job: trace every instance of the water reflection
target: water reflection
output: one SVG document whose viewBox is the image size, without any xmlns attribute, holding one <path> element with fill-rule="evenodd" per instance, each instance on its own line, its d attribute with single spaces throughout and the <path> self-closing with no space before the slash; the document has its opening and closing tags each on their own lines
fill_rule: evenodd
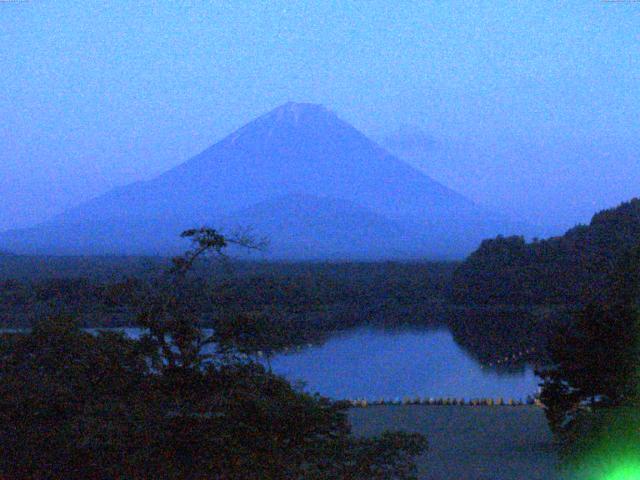
<svg viewBox="0 0 640 480">
<path fill-rule="evenodd" d="M 389 399 L 406 396 L 473 398 L 478 397 L 499 397 L 520 399 L 536 392 L 538 380 L 530 366 L 522 365 L 515 371 L 501 371 L 483 366 L 457 344 L 448 329 L 403 329 L 387 330 L 372 328 L 360 328 L 331 337 L 321 346 L 313 346 L 291 354 L 276 356 L 272 361 L 273 370 L 292 381 L 300 380 L 306 383 L 306 390 L 335 398 L 346 398 Z"/>
</svg>

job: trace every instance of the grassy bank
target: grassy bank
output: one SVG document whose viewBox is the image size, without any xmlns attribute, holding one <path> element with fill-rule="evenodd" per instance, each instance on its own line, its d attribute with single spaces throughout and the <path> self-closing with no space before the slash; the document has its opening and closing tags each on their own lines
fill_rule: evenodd
<svg viewBox="0 0 640 480">
<path fill-rule="evenodd" d="M 352 409 L 349 414 L 356 435 L 374 435 L 386 429 L 424 433 L 429 441 L 429 451 L 419 459 L 420 479 L 433 480 L 554 480 L 557 461 L 552 442 L 552 437 L 545 420 L 543 411 L 536 407 L 502 408 L 482 407 L 405 405 L 401 406 L 380 406 Z"/>
</svg>

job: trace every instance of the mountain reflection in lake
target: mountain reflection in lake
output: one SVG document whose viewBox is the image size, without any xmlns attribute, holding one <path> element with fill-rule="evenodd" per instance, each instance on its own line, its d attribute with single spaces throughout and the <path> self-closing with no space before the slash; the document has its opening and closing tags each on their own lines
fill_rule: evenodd
<svg viewBox="0 0 640 480">
<path fill-rule="evenodd" d="M 481 397 L 522 399 L 537 392 L 538 380 L 530 366 L 524 366 L 519 372 L 503 373 L 483 367 L 455 343 L 452 335 L 447 329 L 401 330 L 388 330 L 369 328 L 359 328 L 331 337 L 322 346 L 312 346 L 290 354 L 276 356 L 271 362 L 274 371 L 293 381 L 304 381 L 307 391 L 338 399 L 364 398 L 374 400 L 382 398 L 389 399 L 406 396 L 472 398 Z"/>
</svg>

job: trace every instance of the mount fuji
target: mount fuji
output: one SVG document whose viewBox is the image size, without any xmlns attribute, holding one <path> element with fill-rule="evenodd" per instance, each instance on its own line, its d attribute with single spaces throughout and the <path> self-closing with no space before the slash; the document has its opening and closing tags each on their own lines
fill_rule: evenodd
<svg viewBox="0 0 640 480">
<path fill-rule="evenodd" d="M 227 232 L 239 227 L 250 227 L 255 235 L 269 239 L 269 249 L 257 256 L 268 259 L 353 259 L 454 258 L 463 256 L 475 249 L 483 238 L 522 231 L 522 227 L 477 205 L 463 196 L 447 188 L 385 150 L 319 104 L 288 103 L 256 119 L 184 163 L 151 180 L 115 189 L 32 228 L 0 233 L 0 249 L 25 254 L 89 255 L 94 254 L 172 254 L 185 247 L 178 235 L 181 231 L 206 225 Z"/>
</svg>

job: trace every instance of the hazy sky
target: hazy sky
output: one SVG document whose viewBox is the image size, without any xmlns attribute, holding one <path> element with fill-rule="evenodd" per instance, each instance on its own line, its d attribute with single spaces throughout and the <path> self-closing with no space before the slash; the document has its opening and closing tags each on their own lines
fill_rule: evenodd
<svg viewBox="0 0 640 480">
<path fill-rule="evenodd" d="M 527 1 L 447 2 L 411 1 L 401 2 L 257 1 L 84 2 L 36 1 L 0 1 L 0 229 L 27 225 L 113 187 L 151 176 L 180 163 L 249 120 L 289 100 L 322 103 L 378 141 L 399 130 L 414 139 L 410 160 L 436 179 L 483 204 L 559 229 L 588 219 L 594 211 L 640 194 L 640 3 L 587 0 L 564 2 Z"/>
</svg>

